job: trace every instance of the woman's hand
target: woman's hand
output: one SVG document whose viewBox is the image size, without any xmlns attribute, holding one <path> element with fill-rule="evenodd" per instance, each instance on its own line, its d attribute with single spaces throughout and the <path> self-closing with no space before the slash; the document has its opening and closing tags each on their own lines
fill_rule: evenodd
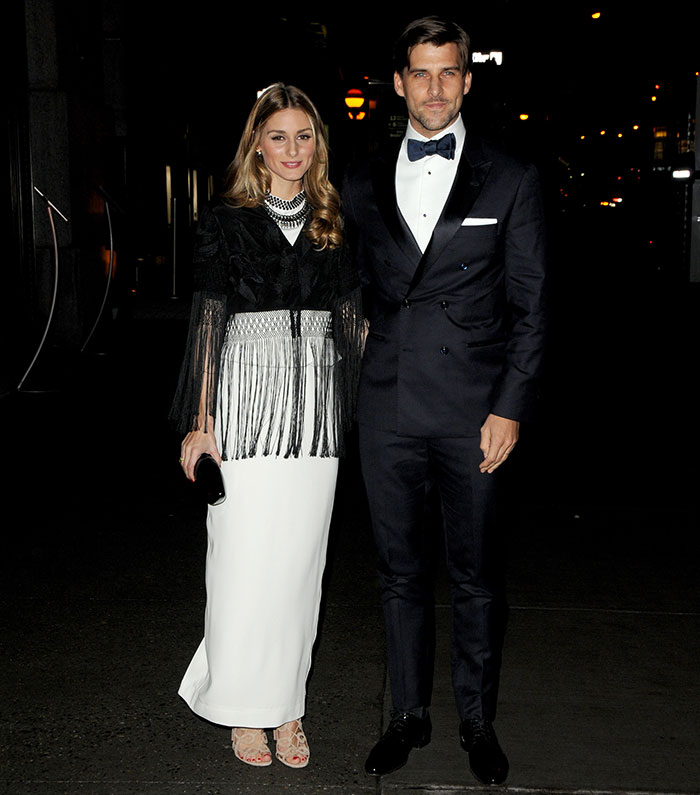
<svg viewBox="0 0 700 795">
<path fill-rule="evenodd" d="M 190 481 L 194 481 L 194 466 L 202 454 L 207 453 L 211 455 L 216 461 L 219 466 L 221 466 L 222 460 L 217 447 L 215 437 L 213 431 L 213 426 L 205 432 L 203 430 L 191 431 L 184 439 L 181 446 L 181 457 L 180 462 L 186 476 Z"/>
</svg>

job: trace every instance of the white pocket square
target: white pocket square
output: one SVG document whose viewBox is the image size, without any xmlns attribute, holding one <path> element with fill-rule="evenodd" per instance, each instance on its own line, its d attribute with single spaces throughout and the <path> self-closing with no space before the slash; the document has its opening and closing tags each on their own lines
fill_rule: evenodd
<svg viewBox="0 0 700 795">
<path fill-rule="evenodd" d="M 461 226 L 482 226 L 496 224 L 498 223 L 498 218 L 488 218 L 466 217 L 462 222 Z"/>
</svg>

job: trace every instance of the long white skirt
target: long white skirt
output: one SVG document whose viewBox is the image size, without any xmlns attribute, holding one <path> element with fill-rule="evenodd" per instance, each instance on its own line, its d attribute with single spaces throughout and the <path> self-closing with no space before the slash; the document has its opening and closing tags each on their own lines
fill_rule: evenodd
<svg viewBox="0 0 700 795">
<path fill-rule="evenodd" d="M 321 588 L 339 459 L 302 455 L 298 459 L 269 456 L 226 461 L 221 465 L 228 497 L 222 504 L 208 508 L 208 547 L 206 565 L 207 600 L 204 637 L 182 680 L 179 693 L 195 713 L 215 723 L 231 726 L 270 728 L 301 717 L 305 710 L 306 684 L 317 627 Z"/>
</svg>

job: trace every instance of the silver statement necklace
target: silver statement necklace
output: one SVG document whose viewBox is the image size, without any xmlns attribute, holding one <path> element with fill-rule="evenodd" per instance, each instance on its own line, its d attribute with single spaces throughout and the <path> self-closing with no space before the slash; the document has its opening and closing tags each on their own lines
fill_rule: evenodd
<svg viewBox="0 0 700 795">
<path fill-rule="evenodd" d="M 311 210 L 306 198 L 305 191 L 303 190 L 290 200 L 286 200 L 273 195 L 268 191 L 266 194 L 264 201 L 265 208 L 268 214 L 278 225 L 281 229 L 292 229 L 304 225 Z"/>
</svg>

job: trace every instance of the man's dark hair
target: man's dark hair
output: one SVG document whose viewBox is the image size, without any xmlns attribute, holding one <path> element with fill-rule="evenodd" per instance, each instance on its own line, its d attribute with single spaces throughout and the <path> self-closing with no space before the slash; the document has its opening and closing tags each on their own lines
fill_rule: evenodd
<svg viewBox="0 0 700 795">
<path fill-rule="evenodd" d="M 465 74 L 470 68 L 470 39 L 466 32 L 457 24 L 436 16 L 428 16 L 413 21 L 406 27 L 394 46 L 393 58 L 395 71 L 401 75 L 403 71 L 409 64 L 410 54 L 414 47 L 420 44 L 431 44 L 438 47 L 450 43 L 455 43 L 459 49 L 461 73 Z"/>
</svg>

